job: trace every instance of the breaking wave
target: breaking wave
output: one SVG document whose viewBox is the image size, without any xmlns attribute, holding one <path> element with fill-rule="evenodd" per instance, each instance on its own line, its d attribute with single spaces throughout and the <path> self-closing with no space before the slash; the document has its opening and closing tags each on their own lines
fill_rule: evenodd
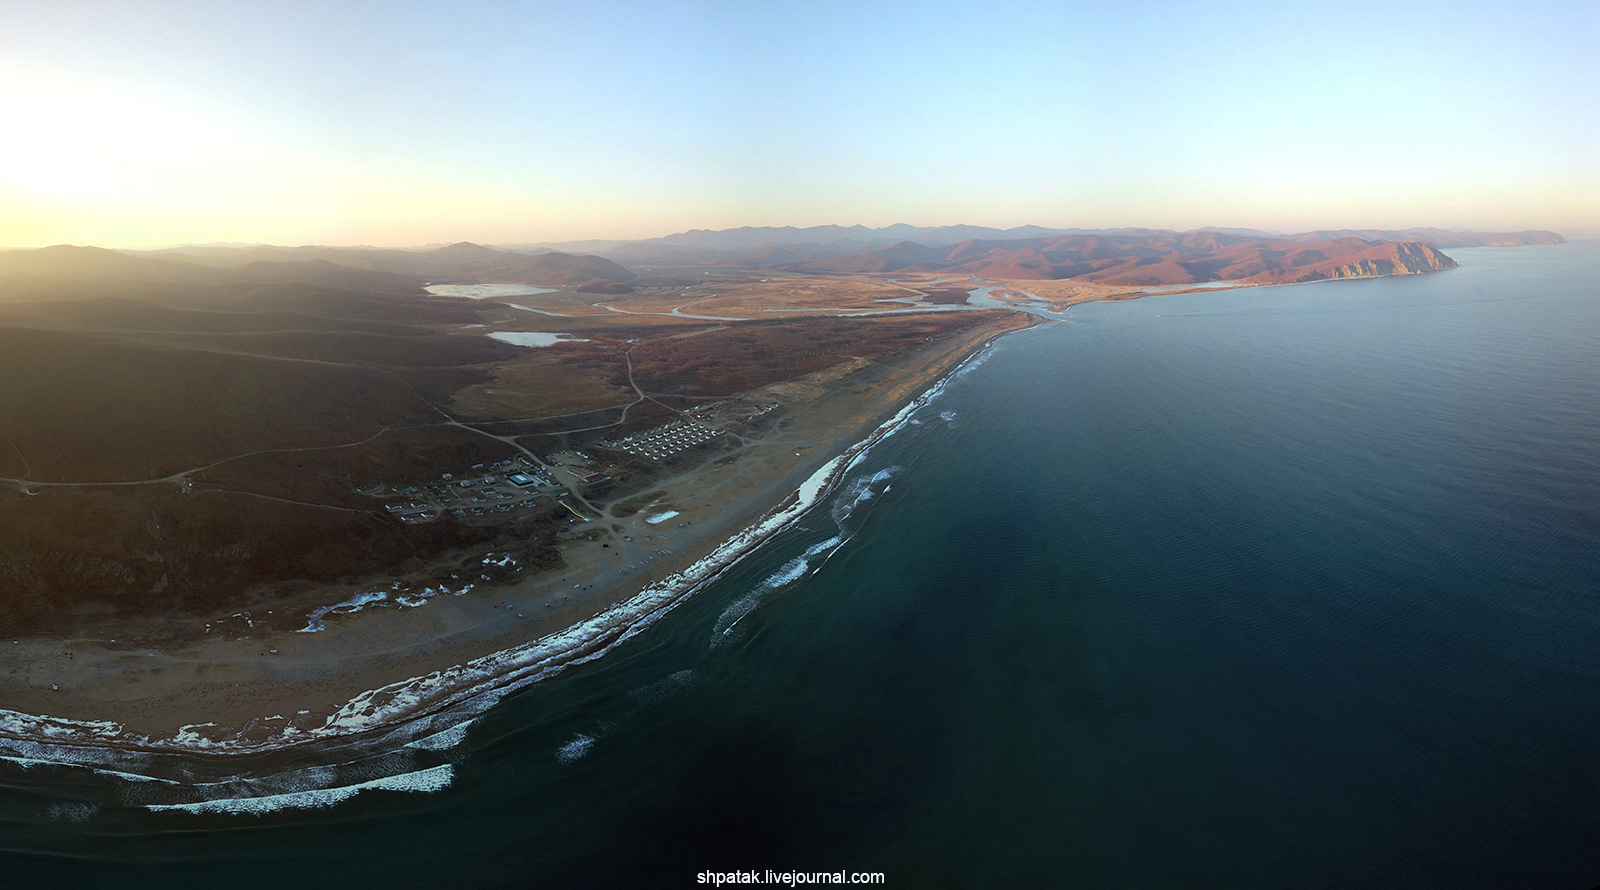
<svg viewBox="0 0 1600 890">
<path fill-rule="evenodd" d="M 847 521 L 859 506 L 875 497 L 880 491 L 889 491 L 889 481 L 903 469 L 897 465 L 875 472 L 854 477 L 842 484 L 832 502 L 830 515 L 837 528 L 837 534 L 808 548 L 800 555 L 790 560 L 744 595 L 725 608 L 713 627 L 711 647 L 720 647 L 732 638 L 741 621 L 773 594 L 819 569 L 854 533 Z M 952 383 L 988 361 L 995 347 L 990 342 L 881 426 L 877 436 L 851 454 L 845 465 L 845 473 L 853 471 L 867 459 L 873 447 L 909 426 L 922 425 L 913 415 L 937 400 Z M 956 415 L 952 410 L 939 414 L 947 425 L 953 425 Z"/>
<path fill-rule="evenodd" d="M 592 748 L 595 741 L 594 737 L 579 733 L 570 741 L 559 749 L 556 756 L 561 763 L 570 763 L 584 757 Z"/>
<path fill-rule="evenodd" d="M 789 560 L 744 595 L 724 609 L 713 627 L 712 646 L 719 647 L 729 639 L 743 619 L 757 608 L 770 596 L 820 569 L 835 552 L 851 539 L 854 533 L 848 521 L 857 508 L 877 495 L 879 485 L 886 485 L 902 468 L 897 465 L 873 473 L 856 476 L 842 485 L 831 503 L 830 516 L 838 532 L 832 536 L 811 545 L 799 555 Z"/>
<path fill-rule="evenodd" d="M 145 807 L 152 811 L 182 811 L 198 814 L 248 814 L 257 815 L 285 809 L 310 809 L 331 806 L 369 790 L 412 792 L 436 792 L 449 786 L 453 778 L 453 767 L 450 763 L 413 772 L 382 777 L 354 784 L 289 792 L 279 794 L 217 799 L 170 805 L 152 804 Z"/>
</svg>

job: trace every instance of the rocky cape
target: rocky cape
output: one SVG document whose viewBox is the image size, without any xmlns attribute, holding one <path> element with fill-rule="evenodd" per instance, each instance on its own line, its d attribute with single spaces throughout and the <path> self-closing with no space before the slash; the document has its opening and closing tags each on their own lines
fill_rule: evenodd
<svg viewBox="0 0 1600 890">
<path fill-rule="evenodd" d="M 1359 278 L 1423 273 L 1455 268 L 1458 263 L 1431 245 L 1417 242 L 1378 244 L 1353 256 L 1330 260 L 1297 272 L 1265 273 L 1255 277 L 1267 279 L 1259 283 L 1284 283 L 1349 278 Z"/>
<path fill-rule="evenodd" d="M 1351 237 L 1314 241 L 1249 238 L 1215 231 L 1148 235 L 1077 235 L 994 241 L 969 240 L 945 249 L 906 242 L 885 249 L 777 266 L 786 271 L 820 274 L 947 274 L 1006 280 L 1068 280 L 1141 287 L 1169 287 L 1225 280 L 1245 284 L 1280 284 L 1342 278 L 1421 273 L 1453 268 L 1457 263 L 1436 248 L 1421 242 L 1383 242 Z"/>
</svg>

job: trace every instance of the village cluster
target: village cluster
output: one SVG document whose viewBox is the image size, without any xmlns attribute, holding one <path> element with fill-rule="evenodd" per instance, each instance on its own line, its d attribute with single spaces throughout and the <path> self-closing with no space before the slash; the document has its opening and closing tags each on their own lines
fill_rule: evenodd
<svg viewBox="0 0 1600 890">
<path fill-rule="evenodd" d="M 688 419 L 678 419 L 620 438 L 603 440 L 597 446 L 661 461 L 689 447 L 702 444 L 726 433 L 729 427 L 746 423 L 775 409 L 778 404 L 746 401 L 742 397 L 696 406 L 685 413 Z"/>
<path fill-rule="evenodd" d="M 391 486 L 380 483 L 358 489 L 359 493 L 373 497 L 402 498 L 385 504 L 385 509 L 406 524 L 419 524 L 437 520 L 447 511 L 458 518 L 479 517 L 529 508 L 541 497 L 548 497 L 557 504 L 563 504 L 570 491 L 549 471 L 527 457 L 499 461 L 491 464 L 477 463 L 461 474 L 443 473 L 437 481 L 424 484 L 403 484 Z M 605 474 L 586 473 L 579 477 L 593 488 L 600 480 L 588 481 Z"/>
<path fill-rule="evenodd" d="M 662 425 L 620 439 L 601 442 L 599 446 L 657 460 L 670 456 L 685 448 L 700 444 L 725 433 L 723 429 L 714 429 L 699 423 L 682 420 L 674 420 Z"/>
<path fill-rule="evenodd" d="M 571 483 L 557 473 L 569 475 L 589 493 L 599 492 L 612 482 L 610 475 L 600 471 L 595 460 L 581 451 L 571 449 L 546 456 L 542 465 L 528 456 L 476 464 L 458 473 L 443 472 L 435 482 L 411 484 L 376 483 L 356 489 L 360 494 L 389 500 L 383 508 L 403 523 L 414 525 L 436 521 L 448 513 L 462 520 L 510 513 L 532 507 L 545 496 L 581 521 L 589 518 L 566 501 Z M 656 461 L 727 434 L 729 426 L 744 424 L 777 408 L 777 403 L 752 402 L 741 397 L 693 407 L 681 418 L 620 438 L 598 442 L 598 447 Z"/>
</svg>

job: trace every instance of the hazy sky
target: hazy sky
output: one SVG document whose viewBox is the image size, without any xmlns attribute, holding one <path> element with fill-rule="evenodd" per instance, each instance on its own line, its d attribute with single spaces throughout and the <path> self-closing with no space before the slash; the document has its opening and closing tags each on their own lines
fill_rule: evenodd
<svg viewBox="0 0 1600 890">
<path fill-rule="evenodd" d="M 1572 236 L 1600 236 L 1600 3 L 1427 3 L 851 2 L 275 3 L 0 1 L 0 245 L 88 244 L 134 246 L 213 241 L 404 245 L 467 239 L 492 243 L 655 236 L 690 228 L 841 223 L 1304 228 L 1431 225 L 1481 229 L 1552 228 Z"/>
</svg>

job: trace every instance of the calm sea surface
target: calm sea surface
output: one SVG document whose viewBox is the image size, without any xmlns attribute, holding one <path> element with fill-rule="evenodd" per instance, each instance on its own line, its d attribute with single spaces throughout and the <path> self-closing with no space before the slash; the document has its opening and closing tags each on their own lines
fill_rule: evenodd
<svg viewBox="0 0 1600 890">
<path fill-rule="evenodd" d="M 325 808 L 230 816 L 147 811 L 117 782 L 0 763 L 0 871 L 8 885 L 168 887 L 185 878 L 232 886 L 542 887 L 691 885 L 705 869 L 884 871 L 894 887 L 1594 887 L 1600 870 L 1600 244 L 1449 251 L 1463 266 L 1437 275 L 1165 297 L 1072 308 L 1069 319 L 1006 338 L 853 472 L 853 484 L 686 606 L 601 661 L 509 700 L 475 723 L 448 757 L 454 781 L 434 794 L 371 790 Z"/>
</svg>

